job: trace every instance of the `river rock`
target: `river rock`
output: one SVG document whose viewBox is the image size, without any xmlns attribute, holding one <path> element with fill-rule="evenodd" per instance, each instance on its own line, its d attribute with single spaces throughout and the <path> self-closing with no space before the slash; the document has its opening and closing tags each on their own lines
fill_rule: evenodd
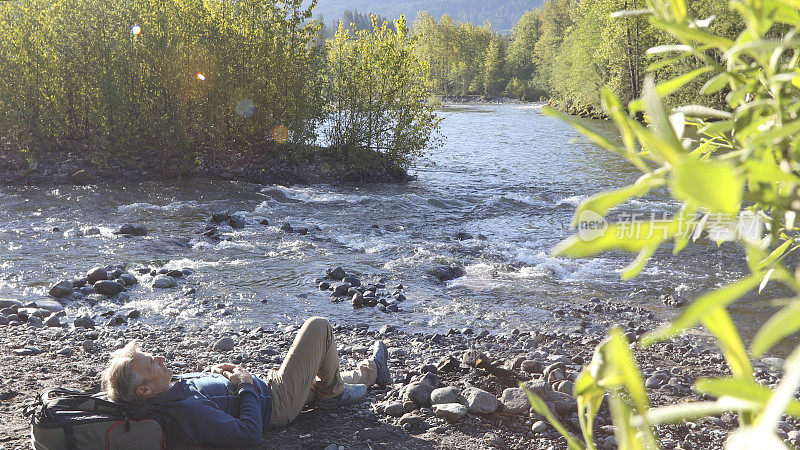
<svg viewBox="0 0 800 450">
<path fill-rule="evenodd" d="M 82 328 L 93 329 L 95 325 L 94 320 L 89 316 L 84 314 L 76 317 L 73 322 L 73 325 L 77 328 Z"/>
<path fill-rule="evenodd" d="M 359 308 L 363 306 L 364 306 L 364 302 L 363 295 L 359 292 L 357 292 L 353 294 L 352 301 L 352 306 L 355 308 Z"/>
<path fill-rule="evenodd" d="M 34 316 L 29 316 L 27 319 L 26 323 L 30 326 L 36 328 L 40 328 L 44 326 L 44 323 L 42 319 L 38 317 Z"/>
<path fill-rule="evenodd" d="M 209 220 L 213 223 L 221 223 L 227 221 L 230 217 L 229 213 L 227 212 L 217 212 L 212 214 Z"/>
<path fill-rule="evenodd" d="M 167 288 L 171 288 L 176 286 L 177 282 L 175 278 L 167 275 L 160 274 L 153 279 L 152 286 L 154 288 L 162 289 Z"/>
<path fill-rule="evenodd" d="M 396 401 L 387 403 L 384 409 L 384 413 L 391 416 L 401 416 L 404 412 L 403 403 L 399 401 Z"/>
<path fill-rule="evenodd" d="M 659 297 L 661 302 L 665 305 L 675 307 L 681 307 L 685 305 L 690 301 L 686 298 L 677 294 L 664 294 Z"/>
<path fill-rule="evenodd" d="M 334 283 L 332 286 L 333 290 L 333 294 L 339 296 L 346 296 L 350 286 L 348 283 L 342 282 L 338 282 L 340 283 Z"/>
<path fill-rule="evenodd" d="M 240 229 L 245 228 L 246 222 L 244 218 L 239 215 L 234 214 L 230 216 L 229 221 L 231 227 L 235 229 Z"/>
<path fill-rule="evenodd" d="M 98 281 L 104 280 L 108 280 L 108 273 L 104 268 L 100 267 L 94 267 L 88 271 L 86 277 L 88 283 L 92 285 Z"/>
<path fill-rule="evenodd" d="M 456 233 L 455 238 L 460 241 L 473 239 L 473 236 L 469 233 L 461 231 L 461 232 Z"/>
<path fill-rule="evenodd" d="M 0 299 L 0 309 L 7 308 L 17 308 L 17 309 L 22 306 L 22 303 L 16 300 L 12 299 Z"/>
<path fill-rule="evenodd" d="M 535 374 L 539 374 L 543 372 L 543 366 L 540 362 L 533 360 L 526 360 L 521 361 L 520 367 L 523 371 L 528 373 Z"/>
<path fill-rule="evenodd" d="M 527 394 L 521 388 L 508 388 L 503 391 L 501 402 L 506 412 L 510 414 L 520 414 L 529 411 L 531 407 Z"/>
<path fill-rule="evenodd" d="M 434 389 L 431 385 L 421 382 L 413 382 L 406 387 L 405 394 L 405 398 L 413 402 L 418 406 L 429 407 L 431 406 L 431 394 Z"/>
<path fill-rule="evenodd" d="M 84 235 L 87 236 L 91 236 L 100 235 L 101 233 L 100 229 L 96 227 L 88 227 L 83 230 Z"/>
<path fill-rule="evenodd" d="M 462 400 L 458 389 L 449 385 L 448 387 L 444 387 L 435 389 L 431 392 L 431 404 L 437 404 L 458 403 Z"/>
<path fill-rule="evenodd" d="M 125 290 L 125 286 L 122 284 L 115 281 L 105 280 L 100 280 L 93 284 L 95 291 L 100 294 L 107 296 L 113 296 L 122 292 Z"/>
<path fill-rule="evenodd" d="M 347 276 L 342 278 L 342 281 L 347 283 L 352 287 L 359 287 L 361 283 L 359 279 L 357 277 L 351 276 Z"/>
<path fill-rule="evenodd" d="M 123 283 L 125 286 L 129 287 L 133 286 L 138 283 L 138 281 L 134 275 L 127 273 L 123 273 L 118 279 L 118 281 Z"/>
<path fill-rule="evenodd" d="M 68 280 L 63 280 L 56 284 L 50 288 L 49 293 L 52 297 L 59 298 L 67 296 L 71 294 L 73 289 L 72 281 Z"/>
<path fill-rule="evenodd" d="M 335 266 L 337 267 L 332 267 L 327 269 L 326 272 L 327 276 L 332 280 L 341 280 L 345 278 L 346 274 L 343 268 L 339 266 Z"/>
<path fill-rule="evenodd" d="M 436 416 L 445 420 L 450 423 L 454 423 L 461 419 L 467 412 L 467 408 L 462 404 L 453 402 L 453 403 L 436 404 L 432 407 Z"/>
<path fill-rule="evenodd" d="M 464 275 L 465 273 L 464 269 L 459 266 L 455 265 L 451 265 L 449 266 L 441 266 L 433 268 L 428 271 L 429 275 L 437 279 L 438 281 L 443 282 L 455 279 L 460 277 Z"/>
<path fill-rule="evenodd" d="M 60 327 L 63 325 L 62 324 L 59 317 L 54 314 L 53 314 L 46 319 L 45 324 L 49 327 Z"/>
<path fill-rule="evenodd" d="M 64 306 L 58 302 L 53 300 L 43 299 L 34 301 L 36 307 L 50 312 L 56 313 L 60 313 L 64 310 Z"/>
<path fill-rule="evenodd" d="M 280 230 L 287 233 L 293 233 L 294 231 L 293 227 L 291 226 L 289 222 L 285 222 L 281 225 Z"/>
<path fill-rule="evenodd" d="M 469 387 L 462 392 L 462 395 L 466 402 L 469 412 L 476 414 L 485 414 L 494 412 L 498 406 L 497 398 L 492 394 L 484 390 L 474 387 Z"/>
<path fill-rule="evenodd" d="M 124 224 L 114 233 L 117 234 L 135 236 L 145 236 L 149 233 L 146 227 L 142 225 Z"/>
<path fill-rule="evenodd" d="M 235 343 L 233 339 L 229 337 L 225 337 L 218 340 L 213 346 L 214 350 L 221 352 L 225 352 L 229 351 L 233 349 L 235 345 Z"/>
<path fill-rule="evenodd" d="M 424 426 L 424 418 L 409 412 L 405 414 L 400 418 L 399 422 L 402 427 L 414 430 L 418 430 Z"/>
</svg>

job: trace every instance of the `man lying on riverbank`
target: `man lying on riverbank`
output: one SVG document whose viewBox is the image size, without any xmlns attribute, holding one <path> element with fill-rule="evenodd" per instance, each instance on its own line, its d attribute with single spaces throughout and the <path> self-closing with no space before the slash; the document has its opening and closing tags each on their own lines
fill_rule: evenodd
<svg viewBox="0 0 800 450">
<path fill-rule="evenodd" d="M 280 368 L 272 371 L 262 378 L 252 376 L 240 365 L 225 363 L 212 366 L 210 372 L 174 376 L 163 357 L 141 352 L 139 344 L 134 341 L 113 353 L 103 376 L 103 385 L 110 399 L 115 401 L 146 402 L 159 406 L 172 417 L 185 438 L 195 443 L 219 446 L 255 446 L 261 443 L 263 428 L 284 426 L 296 418 L 307 403 L 316 403 L 316 407 L 328 409 L 356 403 L 366 395 L 368 386 L 375 384 L 386 386 L 390 381 L 387 349 L 381 340 L 374 343 L 372 356 L 358 365 L 354 371 L 340 372 L 339 360 L 332 327 L 325 318 L 313 317 L 304 323 Z"/>
</svg>

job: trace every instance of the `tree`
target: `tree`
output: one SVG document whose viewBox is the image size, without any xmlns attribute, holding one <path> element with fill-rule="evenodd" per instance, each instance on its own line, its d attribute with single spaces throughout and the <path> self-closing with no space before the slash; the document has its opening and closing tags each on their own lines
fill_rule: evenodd
<svg viewBox="0 0 800 450">
<path fill-rule="evenodd" d="M 347 27 L 341 24 L 334 39 L 328 43 L 327 80 L 327 100 L 329 107 L 326 135 L 332 146 L 351 156 L 365 150 L 382 152 L 405 167 L 425 149 L 437 143 L 434 134 L 438 129 L 439 121 L 428 98 L 431 92 L 428 66 L 414 51 L 416 37 L 409 34 L 404 17 L 395 22 L 394 30 L 388 23 L 378 24 L 376 16 L 371 16 L 372 26 L 368 29 L 357 30 L 355 26 Z"/>
<path fill-rule="evenodd" d="M 491 96 L 496 96 L 503 92 L 506 84 L 504 71 L 505 61 L 505 47 L 500 39 L 495 37 L 491 40 L 486 52 L 484 67 L 484 94 Z"/>
</svg>

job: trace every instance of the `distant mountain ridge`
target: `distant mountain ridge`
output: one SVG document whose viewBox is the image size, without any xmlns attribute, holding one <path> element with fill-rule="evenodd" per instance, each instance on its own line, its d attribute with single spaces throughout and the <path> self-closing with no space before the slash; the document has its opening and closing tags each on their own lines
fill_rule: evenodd
<svg viewBox="0 0 800 450">
<path fill-rule="evenodd" d="M 374 13 L 394 20 L 404 13 L 410 24 L 415 19 L 419 11 L 426 11 L 438 20 L 444 14 L 448 14 L 457 21 L 471 22 L 481 26 L 487 19 L 491 21 L 495 30 L 499 32 L 507 32 L 518 20 L 524 12 L 541 6 L 543 0 L 404 0 L 387 1 L 362 0 L 319 0 L 314 14 L 317 18 L 322 17 L 327 22 L 341 19 L 345 10 L 357 10 L 361 13 Z"/>
</svg>

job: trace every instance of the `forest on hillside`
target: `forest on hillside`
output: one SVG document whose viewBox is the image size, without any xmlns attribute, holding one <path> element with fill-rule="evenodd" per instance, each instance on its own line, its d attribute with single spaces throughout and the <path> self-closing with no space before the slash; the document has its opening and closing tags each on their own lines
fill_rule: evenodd
<svg viewBox="0 0 800 450">
<path fill-rule="evenodd" d="M 440 17 L 446 13 L 457 21 L 468 22 L 481 24 L 488 20 L 501 32 L 508 32 L 523 13 L 541 5 L 542 0 L 438 0 L 433 2 L 418 0 L 401 0 L 389 2 L 380 2 L 372 0 L 319 0 L 315 8 L 314 15 L 327 23 L 333 20 L 338 20 L 347 11 L 355 10 L 367 14 L 371 13 L 395 19 L 404 14 L 410 20 L 414 19 L 420 11 L 426 11 L 435 17 Z"/>
</svg>

